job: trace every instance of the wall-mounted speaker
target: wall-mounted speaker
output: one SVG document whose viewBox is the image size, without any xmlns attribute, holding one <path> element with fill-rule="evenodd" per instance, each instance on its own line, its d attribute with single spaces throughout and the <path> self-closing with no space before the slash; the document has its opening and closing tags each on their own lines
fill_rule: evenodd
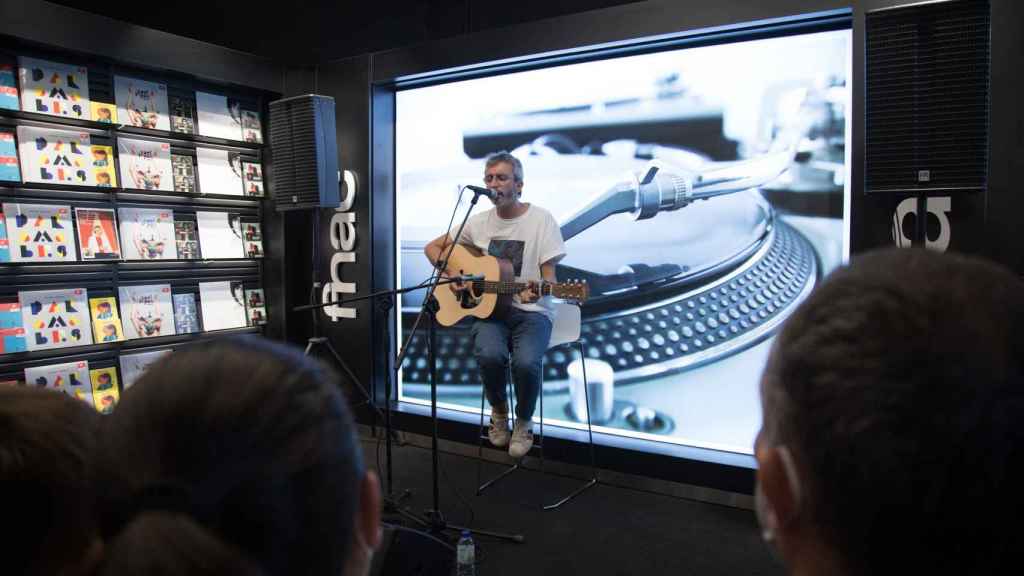
<svg viewBox="0 0 1024 576">
<path fill-rule="evenodd" d="M 273 178 L 275 208 L 279 211 L 313 208 L 334 208 L 340 204 L 338 156 L 335 116 L 335 103 L 333 98 L 319 95 L 304 95 L 275 101 L 269 103 L 270 117 L 270 148 L 272 156 L 271 170 Z"/>
<path fill-rule="evenodd" d="M 982 191 L 987 188 L 989 143 L 990 39 L 990 6 L 988 0 L 951 0 L 936 2 L 927 2 L 872 11 L 865 15 L 866 78 L 865 91 L 865 190 L 869 193 L 912 193 L 932 195 Z"/>
</svg>

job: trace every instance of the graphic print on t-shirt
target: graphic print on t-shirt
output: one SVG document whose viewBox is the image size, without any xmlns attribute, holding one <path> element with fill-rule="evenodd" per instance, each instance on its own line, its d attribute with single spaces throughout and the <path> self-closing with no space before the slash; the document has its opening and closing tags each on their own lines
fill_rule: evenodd
<svg viewBox="0 0 1024 576">
<path fill-rule="evenodd" d="M 491 240 L 488 249 L 488 254 L 498 258 L 510 261 L 513 265 L 515 277 L 520 277 L 522 270 L 525 242 L 520 240 Z"/>
</svg>

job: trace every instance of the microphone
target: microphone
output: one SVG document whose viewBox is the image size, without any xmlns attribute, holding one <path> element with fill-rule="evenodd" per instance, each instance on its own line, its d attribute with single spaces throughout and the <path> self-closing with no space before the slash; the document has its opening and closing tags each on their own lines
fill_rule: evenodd
<svg viewBox="0 0 1024 576">
<path fill-rule="evenodd" d="M 475 195 L 480 196 L 485 196 L 494 201 L 494 191 L 488 188 L 471 185 L 466 185 L 466 188 L 474 192 Z"/>
</svg>

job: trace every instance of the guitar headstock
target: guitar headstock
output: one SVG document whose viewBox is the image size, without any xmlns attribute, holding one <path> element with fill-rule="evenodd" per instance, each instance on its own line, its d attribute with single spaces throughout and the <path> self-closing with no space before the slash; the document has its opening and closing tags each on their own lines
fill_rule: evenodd
<svg viewBox="0 0 1024 576">
<path fill-rule="evenodd" d="M 586 281 L 582 280 L 573 280 L 566 282 L 562 282 L 552 285 L 552 295 L 560 299 L 574 301 L 579 303 L 583 303 L 588 299 L 590 290 Z"/>
</svg>

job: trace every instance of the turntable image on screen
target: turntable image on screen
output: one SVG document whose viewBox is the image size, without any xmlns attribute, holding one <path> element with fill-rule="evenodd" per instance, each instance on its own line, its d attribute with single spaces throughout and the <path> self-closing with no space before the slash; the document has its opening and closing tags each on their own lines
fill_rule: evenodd
<svg viewBox="0 0 1024 576">
<path fill-rule="evenodd" d="M 556 268 L 559 282 L 585 281 L 589 295 L 582 307 L 582 339 L 591 394 L 591 419 L 598 432 L 751 455 L 760 424 L 759 379 L 775 332 L 824 275 L 848 258 L 849 217 L 849 105 L 850 31 L 832 31 L 691 48 L 580 63 L 401 90 L 396 95 L 396 131 L 398 284 L 409 287 L 429 279 L 433 270 L 423 254 L 425 244 L 459 224 L 474 194 L 460 191 L 464 185 L 483 186 L 484 158 L 504 149 L 523 161 L 523 200 L 550 210 L 560 228 L 567 252 Z M 469 329 L 472 318 L 437 328 L 437 375 L 439 406 L 473 412 L 480 410 L 481 385 Z M 544 359 L 544 424 L 580 428 L 584 413 L 579 346 L 565 345 L 548 350 Z M 425 329 L 409 335 L 426 292 L 421 290 L 403 294 L 396 338 L 399 347 L 409 341 L 398 379 L 400 401 L 430 403 Z M 472 213 L 494 209 L 487 197 L 481 197 Z"/>
</svg>

